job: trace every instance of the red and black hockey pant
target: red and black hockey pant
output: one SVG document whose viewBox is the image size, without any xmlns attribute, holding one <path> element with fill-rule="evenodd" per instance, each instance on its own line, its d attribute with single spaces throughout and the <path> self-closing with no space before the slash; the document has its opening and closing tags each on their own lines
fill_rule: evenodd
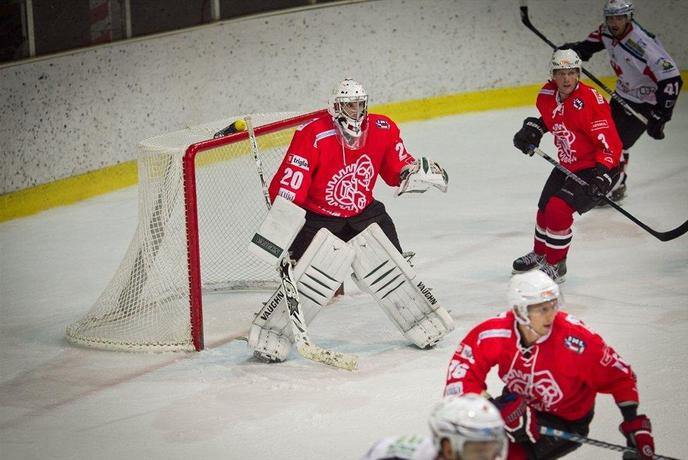
<svg viewBox="0 0 688 460">
<path fill-rule="evenodd" d="M 538 204 L 534 243 L 534 251 L 538 254 L 545 255 L 547 263 L 554 265 L 566 258 L 572 238 L 573 211 L 583 214 L 593 208 L 598 202 L 588 193 L 588 189 L 569 178 L 561 171 L 554 168 L 544 186 Z M 589 183 L 594 176 L 594 169 L 590 168 L 575 172 L 578 177 Z M 618 180 L 618 169 L 614 168 L 611 173 L 614 181 Z"/>
<path fill-rule="evenodd" d="M 348 241 L 363 231 L 373 223 L 377 223 L 395 247 L 402 252 L 395 226 L 392 219 L 386 211 L 384 204 L 378 201 L 374 201 L 359 214 L 351 217 L 338 217 L 318 214 L 307 211 L 305 224 L 290 247 L 290 251 L 293 259 L 298 260 L 309 246 L 315 235 L 321 228 L 325 228 L 343 241 Z"/>
</svg>

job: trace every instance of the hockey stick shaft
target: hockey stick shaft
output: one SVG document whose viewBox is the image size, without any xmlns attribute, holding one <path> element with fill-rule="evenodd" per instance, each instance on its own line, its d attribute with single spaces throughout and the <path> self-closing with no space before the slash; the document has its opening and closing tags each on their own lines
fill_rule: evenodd
<svg viewBox="0 0 688 460">
<path fill-rule="evenodd" d="M 647 118 L 633 109 L 626 101 L 615 92 L 609 88 L 595 76 L 584 68 L 582 68 L 582 72 L 616 101 L 620 105 L 639 120 L 645 124 L 649 123 L 648 122 Z M 546 43 L 553 49 L 557 49 L 558 47 L 536 28 L 531 22 L 528 15 L 528 11 L 527 0 L 521 0 L 520 12 L 522 23 Z"/>
<path fill-rule="evenodd" d="M 661 241 L 669 241 L 679 237 L 688 232 L 688 220 L 676 228 L 666 232 L 659 232 L 651 228 L 639 220 L 634 216 L 606 196 L 600 197 L 609 205 L 649 233 Z M 537 154 L 546 160 L 567 176 L 577 183 L 582 186 L 587 187 L 588 183 L 567 169 L 554 159 L 538 148 L 531 145 L 531 151 Z"/>
<path fill-rule="evenodd" d="M 347 370 L 354 370 L 357 366 L 357 360 L 355 356 L 325 349 L 312 344 L 308 335 L 306 322 L 301 308 L 301 304 L 296 283 L 294 277 L 292 263 L 287 254 L 280 262 L 279 272 L 281 281 L 281 288 L 284 294 L 290 324 L 294 339 L 294 343 L 299 354 L 304 358 Z M 249 138 L 251 151 L 254 159 L 261 184 L 263 194 L 267 208 L 271 209 L 271 203 L 268 188 L 251 118 L 246 116 L 245 120 Z"/>
<path fill-rule="evenodd" d="M 581 444 L 585 444 L 608 449 L 620 452 L 628 452 L 638 454 L 637 449 L 607 442 L 584 437 L 573 433 L 563 431 L 544 426 L 539 427 L 540 434 L 565 440 Z M 653 460 L 679 460 L 674 458 L 658 455 L 654 455 Z"/>
</svg>

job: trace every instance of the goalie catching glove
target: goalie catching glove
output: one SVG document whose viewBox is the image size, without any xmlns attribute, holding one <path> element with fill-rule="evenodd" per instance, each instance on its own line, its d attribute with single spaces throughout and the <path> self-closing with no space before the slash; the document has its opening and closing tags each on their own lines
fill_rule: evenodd
<svg viewBox="0 0 688 460">
<path fill-rule="evenodd" d="M 400 184 L 395 196 L 398 196 L 404 193 L 424 193 L 431 185 L 446 193 L 448 186 L 448 175 L 444 169 L 436 162 L 432 161 L 425 157 L 421 157 L 412 163 L 405 166 L 401 169 L 400 176 Z"/>
</svg>

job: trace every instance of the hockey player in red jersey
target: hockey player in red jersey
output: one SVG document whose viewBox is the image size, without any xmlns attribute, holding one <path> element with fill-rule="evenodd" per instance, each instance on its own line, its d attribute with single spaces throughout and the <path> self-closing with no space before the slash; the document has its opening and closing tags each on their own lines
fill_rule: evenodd
<svg viewBox="0 0 688 460">
<path fill-rule="evenodd" d="M 625 195 L 629 156 L 629 150 L 646 130 L 653 139 L 664 139 L 664 125 L 671 120 L 674 107 L 683 83 L 677 64 L 654 35 L 641 27 L 633 18 L 634 8 L 631 0 L 607 0 L 603 10 L 605 21 L 583 41 L 564 44 L 561 48 L 573 49 L 586 62 L 594 54 L 604 49 L 608 51 L 611 65 L 618 78 L 615 91 L 630 107 L 648 120 L 646 125 L 613 98 L 610 104 L 613 117 L 623 144 L 623 155 L 621 159 L 621 177 L 610 193 L 610 198 L 615 201 L 621 200 Z"/>
<path fill-rule="evenodd" d="M 513 261 L 514 274 L 537 268 L 541 269 L 557 282 L 562 282 L 566 273 L 566 258 L 572 238 L 573 212 L 582 214 L 593 208 L 600 198 L 608 193 L 618 178 L 618 167 L 621 151 L 621 142 L 612 119 L 608 103 L 597 91 L 579 81 L 582 62 L 573 50 L 558 50 L 553 53 L 551 61 L 551 80 L 540 90 L 536 104 L 541 116 L 525 118 L 522 128 L 514 135 L 513 144 L 525 154 L 533 155 L 532 148 L 538 146 L 544 133 L 552 132 L 560 163 L 588 183 L 589 187 L 583 187 L 554 167 L 544 186 L 538 204 L 533 251 Z"/>
<path fill-rule="evenodd" d="M 419 162 L 407 151 L 396 124 L 388 117 L 367 112 L 368 96 L 362 84 L 347 78 L 335 88 L 328 104 L 328 114 L 314 120 L 298 129 L 294 136 L 283 161 L 272 180 L 269 189 L 271 201 L 279 195 L 307 210 L 307 222 L 290 248 L 293 259 L 299 259 L 317 231 L 325 227 L 345 242 L 376 221 L 396 248 L 401 252 L 401 247 L 394 224 L 382 203 L 374 199 L 373 190 L 379 174 L 388 185 L 394 187 L 402 185 L 401 192 L 410 191 L 400 183 L 418 170 Z M 447 174 L 437 163 L 430 162 L 434 183 L 439 189 L 447 190 Z"/>
<path fill-rule="evenodd" d="M 325 306 L 353 267 L 354 279 L 363 292 L 369 293 L 406 338 L 420 348 L 432 347 L 453 328 L 453 320 L 439 304 L 425 283 L 418 278 L 408 261 L 404 259 L 394 223 L 382 203 L 373 198 L 373 190 L 379 175 L 389 186 L 398 187 L 397 193 L 422 192 L 433 186 L 443 191 L 447 191 L 448 175 L 438 164 L 424 157 L 416 159 L 407 151 L 396 124 L 387 116 L 368 113 L 368 96 L 362 84 L 346 78 L 334 90 L 329 100 L 328 113 L 314 119 L 297 129 L 288 150 L 269 187 L 270 200 L 274 201 L 279 196 L 306 210 L 305 221 L 289 248 L 292 258 L 298 261 L 294 271 L 306 324 Z M 262 361 L 279 362 L 286 359 L 293 336 L 287 324 L 286 308 L 277 307 L 284 302 L 278 289 L 257 314 L 249 331 L 248 344 L 254 355 Z M 377 271 L 383 264 L 386 269 Z"/>
<path fill-rule="evenodd" d="M 504 419 L 509 440 L 509 459 L 555 459 L 575 450 L 580 444 L 539 435 L 539 425 L 587 436 L 597 393 L 611 394 L 620 410 L 623 420 L 619 428 L 629 444 L 637 449 L 641 460 L 653 459 L 654 444 L 649 417 L 637 413 L 639 401 L 636 378 L 630 366 L 597 334 L 571 315 L 559 310 L 561 298 L 558 285 L 542 271 L 534 270 L 527 273 L 514 275 L 510 281 L 508 297 L 511 310 L 481 323 L 471 330 L 460 343 L 451 360 L 446 379 L 445 395 L 487 392 L 486 378 L 491 368 L 497 366 L 498 375 L 505 384 L 502 394 L 494 400 Z"/>
</svg>

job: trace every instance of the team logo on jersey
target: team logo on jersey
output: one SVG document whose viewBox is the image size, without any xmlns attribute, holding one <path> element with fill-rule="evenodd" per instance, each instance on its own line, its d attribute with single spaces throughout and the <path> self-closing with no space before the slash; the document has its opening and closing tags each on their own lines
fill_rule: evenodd
<svg viewBox="0 0 688 460">
<path fill-rule="evenodd" d="M 528 404 L 536 410 L 548 412 L 552 406 L 556 404 L 563 399 L 563 393 L 560 387 L 549 370 L 543 370 L 532 373 L 528 371 L 525 372 L 519 369 L 512 369 L 502 378 L 510 391 L 523 395 L 528 399 Z"/>
<path fill-rule="evenodd" d="M 331 180 L 327 183 L 325 193 L 325 199 L 329 205 L 352 211 L 361 211 L 368 205 L 366 191 L 370 191 L 371 184 L 375 173 L 375 169 L 369 156 L 365 153 L 353 164 L 347 165 L 334 175 Z"/>
<path fill-rule="evenodd" d="M 577 109 L 577 110 L 581 110 L 584 106 L 584 101 L 579 98 L 576 97 L 573 101 L 573 107 Z"/>
<path fill-rule="evenodd" d="M 564 345 L 569 349 L 573 351 L 578 354 L 582 354 L 586 347 L 585 341 L 577 337 L 569 335 L 564 340 Z"/>
<path fill-rule="evenodd" d="M 557 146 L 560 162 L 567 164 L 575 163 L 576 159 L 576 150 L 572 148 L 576 138 L 575 134 L 571 131 L 562 123 L 554 123 L 552 131 L 555 138 L 555 145 Z"/>
<path fill-rule="evenodd" d="M 307 171 L 309 170 L 309 163 L 308 159 L 305 158 L 295 154 L 291 154 L 288 164 L 298 167 Z"/>
<path fill-rule="evenodd" d="M 376 126 L 381 129 L 388 129 L 390 128 L 390 124 L 385 120 L 380 119 L 376 120 Z"/>
</svg>

